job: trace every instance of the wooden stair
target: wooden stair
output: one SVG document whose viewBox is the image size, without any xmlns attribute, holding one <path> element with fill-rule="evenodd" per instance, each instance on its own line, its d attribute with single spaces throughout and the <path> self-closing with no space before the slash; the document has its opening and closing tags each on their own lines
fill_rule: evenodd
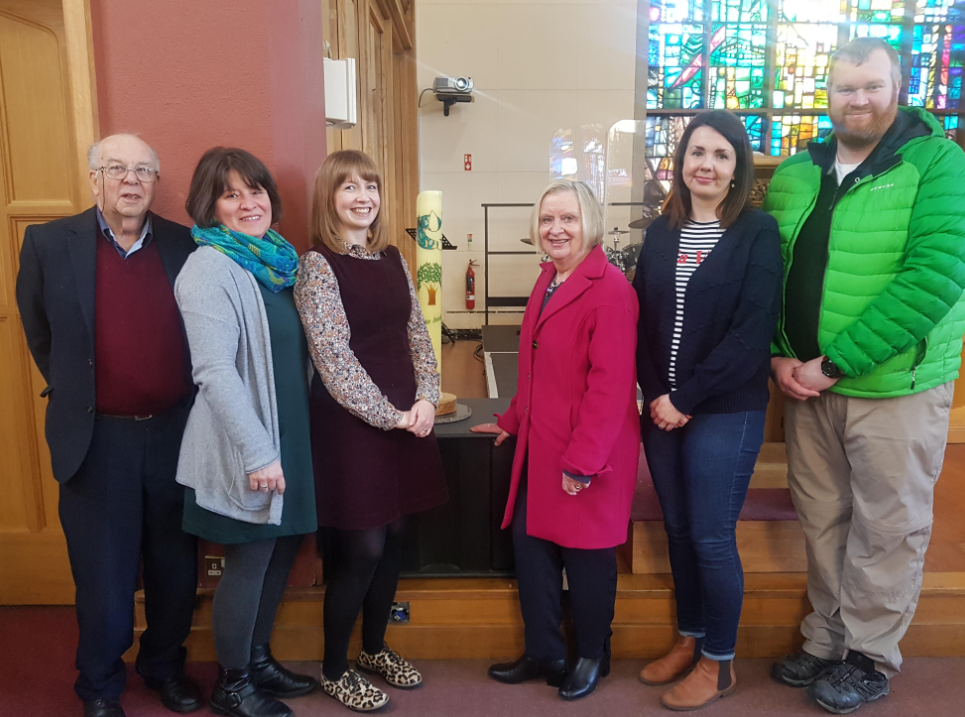
<svg viewBox="0 0 965 717">
<path fill-rule="evenodd" d="M 807 568 L 803 531 L 796 517 L 787 487 L 786 454 L 783 443 L 765 443 L 760 453 L 737 529 L 737 542 L 745 573 L 804 572 Z M 632 573 L 642 575 L 670 572 L 666 535 L 656 495 L 645 459 L 641 456 L 637 489 L 632 514 Z"/>
<path fill-rule="evenodd" d="M 514 580 L 495 578 L 402 579 L 396 600 L 409 603 L 410 621 L 406 624 L 390 624 L 387 639 L 394 649 L 413 659 L 511 659 L 523 652 L 523 627 Z M 795 520 L 765 521 L 741 520 L 737 533 L 745 572 L 745 598 L 736 651 L 743 657 L 776 657 L 800 646 L 799 623 L 810 610 L 807 598 L 803 537 Z M 965 656 L 965 526 L 960 518 L 965 508 L 965 446 L 949 446 L 936 493 L 936 523 L 917 612 L 901 647 L 906 656 Z M 631 524 L 627 542 L 618 552 L 619 575 L 612 649 L 616 658 L 650 659 L 667 652 L 674 639 L 675 608 L 662 525 L 652 520 Z M 322 625 L 324 586 L 289 588 L 278 613 L 272 644 L 274 654 L 284 660 L 321 660 L 324 641 Z M 199 589 L 193 630 L 187 644 L 191 661 L 216 660 L 211 629 L 212 588 Z M 763 446 L 751 484 L 752 490 L 786 490 L 786 462 L 783 443 L 768 443 Z M 145 628 L 143 593 L 136 594 L 136 635 Z M 359 646 L 358 625 L 349 654 L 354 656 Z M 134 659 L 137 642 L 126 657 Z"/>
<path fill-rule="evenodd" d="M 393 648 L 411 659 L 512 659 L 523 652 L 523 627 L 514 580 L 493 578 L 457 579 L 413 579 L 401 581 L 396 599 L 410 604 L 410 623 L 389 625 L 387 641 Z M 743 657 L 776 657 L 800 646 L 799 622 L 810 610 L 805 593 L 805 576 L 800 573 L 757 573 L 745 577 L 745 598 L 736 651 Z M 669 575 L 640 575 L 624 573 L 619 576 L 612 646 L 616 658 L 651 659 L 665 653 L 675 640 L 672 581 Z M 915 619 L 901 645 L 906 656 L 949 656 L 965 654 L 965 573 L 927 573 Z M 324 587 L 289 589 L 278 613 L 272 641 L 273 654 L 284 660 L 321 660 L 325 640 L 322 627 Z M 213 589 L 199 590 L 194 625 L 187 646 L 191 661 L 216 661 L 210 622 Z M 139 593 L 136 606 L 136 635 L 144 629 L 143 595 Z M 355 655 L 359 648 L 359 630 L 357 625 L 349 655 Z M 136 644 L 126 657 L 134 659 Z"/>
</svg>

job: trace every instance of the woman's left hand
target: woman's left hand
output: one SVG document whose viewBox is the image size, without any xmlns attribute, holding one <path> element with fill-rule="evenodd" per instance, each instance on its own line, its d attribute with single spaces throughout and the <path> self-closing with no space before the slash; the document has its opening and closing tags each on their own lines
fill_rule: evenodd
<svg viewBox="0 0 965 717">
<path fill-rule="evenodd" d="M 418 400 L 412 407 L 410 411 L 412 422 L 407 430 L 413 433 L 419 438 L 428 436 L 434 424 L 435 412 L 435 407 L 429 402 L 425 400 Z"/>
<path fill-rule="evenodd" d="M 579 492 L 588 487 L 588 485 L 574 479 L 563 473 L 562 476 L 562 488 L 568 495 L 576 496 Z"/>
<path fill-rule="evenodd" d="M 650 414 L 655 425 L 662 430 L 669 431 L 683 426 L 690 420 L 691 416 L 679 412 L 673 405 L 669 398 L 669 394 L 666 394 L 654 400 L 650 405 Z"/>
</svg>

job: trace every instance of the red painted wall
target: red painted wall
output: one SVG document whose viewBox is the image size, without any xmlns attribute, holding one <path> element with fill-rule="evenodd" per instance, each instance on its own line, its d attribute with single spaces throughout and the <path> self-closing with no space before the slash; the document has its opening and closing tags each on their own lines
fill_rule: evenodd
<svg viewBox="0 0 965 717">
<path fill-rule="evenodd" d="M 190 224 L 184 205 L 193 169 L 204 150 L 217 145 L 242 147 L 259 157 L 276 174 L 285 213 L 278 230 L 301 250 L 307 248 L 310 195 L 316 170 L 326 156 L 324 106 L 322 17 L 320 0 L 90 0 L 101 137 L 121 131 L 135 132 L 158 150 L 161 162 L 161 181 L 154 209 L 167 218 Z"/>
</svg>

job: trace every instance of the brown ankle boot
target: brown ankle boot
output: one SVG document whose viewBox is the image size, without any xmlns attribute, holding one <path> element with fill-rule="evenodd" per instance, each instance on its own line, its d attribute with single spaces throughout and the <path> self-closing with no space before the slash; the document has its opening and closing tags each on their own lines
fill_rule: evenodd
<svg viewBox="0 0 965 717">
<path fill-rule="evenodd" d="M 668 684 L 686 673 L 701 658 L 696 638 L 687 636 L 678 636 L 677 642 L 667 655 L 649 664 L 641 672 L 638 679 L 645 684 L 655 686 Z"/>
<path fill-rule="evenodd" d="M 721 697 L 731 695 L 736 687 L 736 677 L 733 666 L 733 661 L 715 661 L 702 656 L 698 663 L 691 673 L 662 696 L 661 702 L 666 708 L 677 711 L 687 711 L 699 709 Z"/>
</svg>

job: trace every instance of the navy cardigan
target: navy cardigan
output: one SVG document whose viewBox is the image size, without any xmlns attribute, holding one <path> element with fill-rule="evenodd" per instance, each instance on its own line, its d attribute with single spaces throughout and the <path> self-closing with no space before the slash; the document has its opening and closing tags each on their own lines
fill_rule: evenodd
<svg viewBox="0 0 965 717">
<path fill-rule="evenodd" d="M 637 348 L 638 379 L 647 404 L 668 392 L 673 405 L 683 414 L 724 413 L 766 409 L 769 396 L 770 345 L 775 331 L 781 300 L 783 269 L 778 226 L 773 217 L 759 210 L 747 210 L 724 232 L 714 249 L 691 276 L 685 294 L 683 327 L 676 363 L 677 391 L 670 392 L 668 369 L 676 309 L 675 269 L 681 231 L 672 229 L 666 214 L 656 219 L 648 228 L 633 283 L 640 305 Z"/>
</svg>

